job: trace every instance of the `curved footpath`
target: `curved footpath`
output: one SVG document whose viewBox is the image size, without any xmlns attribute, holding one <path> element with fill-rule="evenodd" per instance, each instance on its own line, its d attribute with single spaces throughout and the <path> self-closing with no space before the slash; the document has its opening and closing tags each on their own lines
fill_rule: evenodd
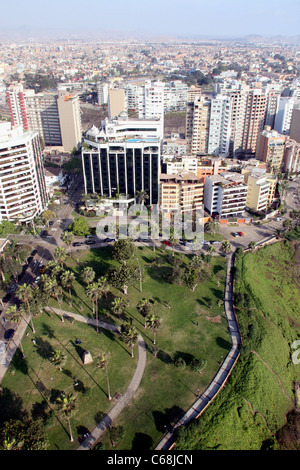
<svg viewBox="0 0 300 470">
<path fill-rule="evenodd" d="M 233 278 L 232 269 L 234 265 L 234 254 L 228 255 L 226 283 L 224 295 L 224 305 L 228 326 L 232 341 L 232 347 L 211 383 L 202 395 L 176 424 L 163 438 L 154 450 L 169 450 L 172 446 L 174 442 L 174 432 L 177 427 L 187 424 L 191 420 L 197 418 L 206 408 L 216 396 L 225 384 L 239 356 L 239 345 L 241 342 L 241 338 L 236 318 L 233 307 Z M 138 336 L 138 355 L 139 355 L 137 367 L 133 377 L 127 389 L 118 401 L 105 416 L 103 419 L 80 445 L 77 450 L 89 450 L 97 441 L 121 412 L 128 404 L 134 395 L 142 379 L 146 364 L 146 347 L 143 339 L 141 335 Z M 0 383 L 28 325 L 28 317 L 19 324 L 19 326 L 0 364 Z M 71 317 L 78 321 L 90 324 L 96 326 L 97 322 L 95 319 L 89 319 L 81 315 L 65 311 L 60 312 L 60 310 L 55 308 L 45 307 L 46 310 L 51 311 L 59 316 L 63 314 L 65 318 Z M 120 328 L 115 325 L 98 321 L 98 326 L 104 328 L 120 333 Z"/>
<path fill-rule="evenodd" d="M 141 335 L 138 335 L 138 361 L 136 369 L 128 388 L 102 420 L 89 434 L 76 450 L 89 450 L 97 441 L 121 412 L 128 404 L 137 390 L 139 386 L 143 376 L 146 364 L 146 345 Z M 15 352 L 18 347 L 28 325 L 29 318 L 23 319 L 17 329 L 13 339 L 9 344 L 1 361 L 0 366 L 0 384 L 13 357 Z M 97 320 L 84 317 L 81 315 L 66 311 L 60 311 L 59 309 L 52 307 L 45 307 L 46 311 L 54 313 L 60 316 L 63 314 L 64 318 L 73 318 L 77 321 L 97 326 Z M 120 333 L 120 327 L 115 325 L 99 321 L 98 322 L 98 327 Z"/>
<path fill-rule="evenodd" d="M 176 428 L 182 425 L 186 425 L 190 420 L 195 419 L 201 414 L 216 396 L 225 384 L 239 356 L 239 345 L 241 342 L 241 338 L 235 314 L 233 308 L 233 278 L 232 269 L 234 265 L 234 256 L 232 252 L 228 257 L 227 267 L 226 284 L 224 295 L 224 307 L 228 322 L 228 326 L 232 341 L 232 347 L 225 359 L 222 363 L 216 375 L 208 387 L 202 395 L 168 433 L 164 437 L 156 447 L 155 450 L 169 450 L 174 443 L 174 432 Z"/>
</svg>

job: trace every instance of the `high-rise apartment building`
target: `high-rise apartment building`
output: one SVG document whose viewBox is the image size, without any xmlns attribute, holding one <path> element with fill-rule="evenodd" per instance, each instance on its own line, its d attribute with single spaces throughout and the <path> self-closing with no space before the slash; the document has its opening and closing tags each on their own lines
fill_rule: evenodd
<svg viewBox="0 0 300 470">
<path fill-rule="evenodd" d="M 11 121 L 13 126 L 21 124 L 24 130 L 38 131 L 41 138 L 46 146 L 63 146 L 64 151 L 70 151 L 80 143 L 82 138 L 81 121 L 81 114 L 78 95 L 73 95 L 54 92 L 45 92 L 35 94 L 34 90 L 23 90 L 22 85 L 8 87 L 7 94 L 7 100 L 11 105 Z"/>
<path fill-rule="evenodd" d="M 208 144 L 210 120 L 211 102 L 211 97 L 208 95 L 202 95 L 194 101 L 186 103 L 186 132 L 187 150 L 188 154 L 199 155 L 204 155 L 208 153 Z"/>
<path fill-rule="evenodd" d="M 116 88 L 110 88 L 108 91 L 108 114 L 109 120 L 115 119 L 122 112 L 126 111 L 126 108 L 125 93 L 124 89 Z"/>
<path fill-rule="evenodd" d="M 296 108 L 294 107 L 291 120 L 290 131 L 289 136 L 290 134 L 290 138 L 300 143 L 300 108 Z"/>
<path fill-rule="evenodd" d="M 27 114 L 26 104 L 23 85 L 21 84 L 12 84 L 7 88 L 6 93 L 7 102 L 9 109 L 12 126 L 22 125 L 22 126 L 25 131 L 29 129 L 29 126 Z"/>
<path fill-rule="evenodd" d="M 290 97 L 280 97 L 277 108 L 275 118 L 274 125 L 274 129 L 281 134 L 289 135 L 294 105 L 294 98 Z"/>
<path fill-rule="evenodd" d="M 165 86 L 163 82 L 156 82 L 146 81 L 145 84 L 141 85 L 138 90 L 139 95 L 138 110 L 139 115 L 139 119 L 160 119 L 160 139 L 163 139 L 164 133 L 164 86 Z"/>
<path fill-rule="evenodd" d="M 247 98 L 246 111 L 243 134 L 242 145 L 242 151 L 243 155 L 247 156 L 251 156 L 255 155 L 258 136 L 263 131 L 264 127 L 267 105 L 267 96 L 262 89 L 254 89 L 249 91 Z"/>
<path fill-rule="evenodd" d="M 284 153 L 286 139 L 287 137 L 281 134 L 274 130 L 271 130 L 269 126 L 266 127 L 259 135 L 256 151 L 256 158 L 268 164 L 270 169 L 273 168 L 281 169 Z"/>
<path fill-rule="evenodd" d="M 126 113 L 122 113 L 119 117 L 111 121 L 107 120 L 103 121 L 101 129 L 98 129 L 94 126 L 87 132 L 82 151 L 83 174 L 86 193 L 97 193 L 110 197 L 120 193 L 129 197 L 135 197 L 137 191 L 145 191 L 149 197 L 146 203 L 157 204 L 159 199 L 160 150 L 160 119 L 154 119 L 150 120 L 128 119 Z"/>
<path fill-rule="evenodd" d="M 186 129 L 187 151 L 193 154 L 204 155 L 208 153 L 217 155 L 222 154 L 227 155 L 229 149 L 230 135 L 230 121 L 231 111 L 230 100 L 227 96 L 204 94 L 194 101 L 186 103 Z"/>
<path fill-rule="evenodd" d="M 68 94 L 59 96 L 57 102 L 59 117 L 62 141 L 64 151 L 68 152 L 72 151 L 74 147 L 77 149 L 82 139 L 81 113 L 79 99 L 78 95 L 72 95 Z"/>
<path fill-rule="evenodd" d="M 29 127 L 32 130 L 38 131 L 46 146 L 62 146 L 62 140 L 60 122 L 57 100 L 58 100 L 58 93 L 39 93 L 35 94 L 34 90 L 25 90 L 27 112 Z"/>
<path fill-rule="evenodd" d="M 98 104 L 101 106 L 108 103 L 108 89 L 109 91 L 108 84 L 106 83 L 98 83 L 97 86 L 97 92 Z"/>
<path fill-rule="evenodd" d="M 0 129 L 0 220 L 6 220 L 20 222 L 27 222 L 43 212 L 47 204 L 47 196 L 45 178 L 42 160 L 42 155 L 39 136 L 37 132 L 24 132 L 21 125 L 12 127 L 11 123 L 2 123 Z"/>
</svg>

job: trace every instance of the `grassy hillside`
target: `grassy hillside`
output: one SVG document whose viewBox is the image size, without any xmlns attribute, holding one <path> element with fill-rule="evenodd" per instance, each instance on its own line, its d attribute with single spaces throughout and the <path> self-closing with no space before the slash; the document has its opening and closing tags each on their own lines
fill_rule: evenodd
<svg viewBox="0 0 300 470">
<path fill-rule="evenodd" d="M 295 386 L 300 380 L 300 365 L 292 363 L 292 344 L 300 335 L 299 288 L 298 245 L 287 242 L 282 242 L 261 249 L 255 253 L 239 254 L 236 258 L 235 289 L 235 304 L 243 341 L 240 358 L 225 388 L 200 418 L 185 428 L 180 428 L 176 440 L 176 449 L 214 449 L 253 450 L 271 448 L 299 448 L 299 440 L 293 439 L 297 430 L 297 414 L 293 414 L 296 405 Z"/>
</svg>

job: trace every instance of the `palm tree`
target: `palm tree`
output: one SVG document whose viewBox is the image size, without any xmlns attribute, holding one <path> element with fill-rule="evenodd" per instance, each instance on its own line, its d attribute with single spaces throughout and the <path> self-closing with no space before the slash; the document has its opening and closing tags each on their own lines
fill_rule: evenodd
<svg viewBox="0 0 300 470">
<path fill-rule="evenodd" d="M 114 299 L 111 306 L 112 308 L 112 312 L 116 315 L 117 315 L 120 320 L 124 312 L 126 307 L 128 306 L 128 304 L 123 298 L 119 297 L 118 297 Z"/>
<path fill-rule="evenodd" d="M 149 197 L 147 193 L 143 190 L 139 190 L 141 191 L 137 191 L 135 197 L 136 195 L 136 198 L 139 204 L 144 204 L 147 199 L 149 199 Z"/>
<path fill-rule="evenodd" d="M 111 400 L 112 398 L 110 392 L 110 386 L 109 381 L 107 367 L 108 369 L 108 355 L 105 353 L 103 353 L 99 356 L 98 357 L 99 361 L 97 365 L 100 369 L 104 369 L 106 374 L 107 383 L 108 391 L 108 399 Z"/>
<path fill-rule="evenodd" d="M 73 442 L 74 440 L 72 433 L 71 424 L 71 420 L 70 422 L 71 417 L 75 414 L 77 405 L 76 402 L 76 397 L 75 397 L 71 394 L 66 394 L 63 392 L 57 399 L 56 401 L 58 404 L 59 411 L 64 414 L 67 420 L 69 428 L 70 437 L 70 441 Z"/>
<path fill-rule="evenodd" d="M 63 272 L 60 278 L 60 281 L 63 287 L 67 289 L 69 292 L 69 296 L 71 299 L 71 291 L 75 280 L 75 276 L 73 272 L 69 270 L 67 270 Z"/>
<path fill-rule="evenodd" d="M 248 245 L 248 248 L 253 252 L 256 246 L 256 242 L 255 241 L 251 241 Z"/>
<path fill-rule="evenodd" d="M 95 277 L 95 273 L 93 269 L 92 268 L 88 266 L 89 267 L 85 267 L 82 272 L 80 277 L 81 277 L 82 282 L 87 285 L 92 283 Z"/>
<path fill-rule="evenodd" d="M 132 359 L 134 356 L 134 352 L 133 354 L 134 347 L 137 341 L 137 332 L 136 327 L 129 323 L 124 323 L 123 328 L 123 337 L 124 341 L 128 346 L 131 350 L 131 355 Z"/>
<path fill-rule="evenodd" d="M 71 245 L 74 239 L 74 234 L 72 232 L 64 231 L 61 236 L 61 240 L 69 246 Z"/>
<path fill-rule="evenodd" d="M 60 307 L 61 321 L 64 322 L 63 313 L 62 315 L 61 306 L 62 301 L 61 299 L 62 293 L 62 289 L 59 285 L 56 279 L 52 278 L 48 278 L 44 283 L 44 287 L 43 287 L 46 294 L 50 295 L 52 297 L 56 298 L 57 301 Z"/>
<path fill-rule="evenodd" d="M 278 189 L 283 201 L 285 200 L 285 197 L 287 192 L 289 188 L 289 182 L 286 180 L 281 180 L 279 184 L 279 185 Z"/>
<path fill-rule="evenodd" d="M 63 267 L 63 265 L 67 257 L 67 253 L 65 248 L 61 246 L 58 246 L 54 251 L 54 257 L 57 262 Z"/>
<path fill-rule="evenodd" d="M 161 321 L 159 317 L 155 314 L 149 314 L 146 320 L 147 324 L 152 330 L 154 335 L 153 343 L 155 346 L 156 342 L 156 334 L 161 324 Z"/>
<path fill-rule="evenodd" d="M 60 370 L 58 371 L 62 371 L 62 367 L 65 363 L 66 359 L 66 356 L 62 351 L 58 350 L 54 350 L 52 354 L 51 359 L 50 359 L 52 364 Z"/>
<path fill-rule="evenodd" d="M 229 241 L 227 240 L 223 242 L 222 245 L 222 249 L 227 255 L 231 250 L 231 245 Z"/>
<path fill-rule="evenodd" d="M 99 278 L 97 282 L 100 290 L 101 290 L 102 294 L 106 299 L 107 297 L 107 295 L 110 289 L 110 287 L 109 285 L 106 277 L 103 276 Z"/>
<path fill-rule="evenodd" d="M 6 314 L 9 315 L 9 321 L 17 325 L 19 325 L 19 324 L 23 317 L 22 313 L 18 311 L 16 305 L 12 305 L 6 310 Z M 20 342 L 20 350 L 21 348 L 23 358 L 26 358 L 22 344 L 21 339 Z"/>
<path fill-rule="evenodd" d="M 17 298 L 22 302 L 26 303 L 28 311 L 26 312 L 29 314 L 32 328 L 32 331 L 35 335 L 35 331 L 33 323 L 32 316 L 30 308 L 30 300 L 32 300 L 33 296 L 33 291 L 31 286 L 26 284 L 19 285 L 18 290 L 17 288 L 16 294 Z"/>
<path fill-rule="evenodd" d="M 147 317 L 150 313 L 152 306 L 152 305 L 149 299 L 141 298 L 137 305 L 138 312 L 139 311 L 140 312 L 142 316 Z"/>
<path fill-rule="evenodd" d="M 97 333 L 99 332 L 98 319 L 98 300 L 102 298 L 103 292 L 101 283 L 97 282 L 93 282 L 92 284 L 88 285 L 86 293 L 90 300 L 92 301 L 93 305 L 93 313 L 97 312 L 96 313 L 96 327 Z"/>
</svg>

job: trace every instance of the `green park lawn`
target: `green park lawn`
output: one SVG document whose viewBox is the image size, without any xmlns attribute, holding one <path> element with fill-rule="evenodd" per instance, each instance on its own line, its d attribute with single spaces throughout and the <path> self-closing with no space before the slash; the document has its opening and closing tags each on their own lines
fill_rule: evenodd
<svg viewBox="0 0 300 470">
<path fill-rule="evenodd" d="M 123 320 L 131 318 L 147 344 L 147 364 L 140 386 L 133 399 L 113 425 L 123 425 L 125 435 L 115 449 L 153 448 L 159 441 L 164 432 L 178 420 L 210 383 L 231 346 L 231 341 L 222 302 L 226 267 L 226 258 L 214 256 L 206 267 L 206 276 L 193 292 L 184 285 L 171 284 L 167 278 L 171 251 L 143 247 L 136 250 L 143 273 L 142 293 L 138 284 L 129 288 L 127 297 L 113 287 L 107 297 L 99 302 L 99 319 L 121 326 Z M 109 354 L 109 365 L 108 370 L 112 395 L 121 394 L 125 391 L 134 373 L 137 362 L 137 347 L 135 347 L 135 357 L 131 358 L 130 352 L 119 336 L 102 329 L 97 333 L 94 327 L 74 321 L 62 322 L 56 314 L 44 313 L 34 318 L 35 336 L 28 327 L 29 335 L 24 337 L 23 344 L 26 355 L 25 361 L 17 354 L 2 383 L 2 387 L 19 396 L 28 412 L 43 415 L 50 410 L 45 404 L 45 395 L 52 397 L 60 390 L 67 390 L 77 397 L 77 412 L 71 420 L 75 441 L 72 445 L 69 440 L 67 425 L 63 418 L 57 416 L 46 423 L 51 449 L 75 449 L 78 445 L 78 437 L 94 427 L 115 401 L 108 402 L 105 373 L 96 367 L 97 355 L 104 351 Z M 77 259 L 75 255 L 69 256 L 65 266 L 75 273 L 76 279 L 72 292 L 72 304 L 70 306 L 67 291 L 61 309 L 93 318 L 92 308 L 79 277 L 80 273 L 85 266 L 91 266 L 98 276 L 106 275 L 110 267 L 118 263 L 112 259 L 112 247 L 97 249 L 83 250 Z M 152 354 L 153 332 L 144 328 L 144 319 L 137 309 L 137 304 L 142 297 L 155 301 L 153 310 L 162 320 L 157 335 L 157 344 L 159 351 L 157 357 Z M 111 313 L 110 306 L 115 296 L 125 297 L 129 304 L 125 316 L 121 321 Z M 62 349 L 68 358 L 61 372 L 49 362 L 49 350 Z M 208 363 L 201 374 L 191 370 L 190 364 L 193 359 L 205 359 Z M 83 365 L 81 359 L 82 348 L 90 351 L 94 360 L 92 364 Z M 175 366 L 174 358 L 181 356 L 185 360 L 186 366 L 183 370 Z M 109 432 L 103 436 L 103 448 L 110 448 Z M 224 276 L 218 283 L 215 274 L 220 269 Z M 183 263 L 188 265 L 190 257 L 184 256 Z M 49 306 L 59 307 L 53 298 Z M 74 344 L 76 337 L 83 342 L 79 345 Z M 73 386 L 75 378 L 79 383 L 78 387 Z M 34 337 L 37 344 L 31 343 Z M 50 406 L 56 411 L 55 405 Z"/>
<path fill-rule="evenodd" d="M 293 429 L 286 431 L 284 440 L 276 433 L 287 423 L 287 414 L 294 412 L 297 400 L 295 394 L 295 384 L 300 382 L 300 372 L 299 365 L 292 362 L 293 342 L 299 338 L 300 330 L 299 295 L 299 276 L 296 265 L 296 248 L 290 242 L 280 242 L 260 249 L 253 253 L 249 252 L 236 257 L 235 292 L 236 311 L 243 340 L 240 357 L 224 389 L 198 420 L 185 429 L 181 428 L 177 437 L 177 449 L 209 449 L 232 450 L 284 449 L 293 446 Z"/>
</svg>

